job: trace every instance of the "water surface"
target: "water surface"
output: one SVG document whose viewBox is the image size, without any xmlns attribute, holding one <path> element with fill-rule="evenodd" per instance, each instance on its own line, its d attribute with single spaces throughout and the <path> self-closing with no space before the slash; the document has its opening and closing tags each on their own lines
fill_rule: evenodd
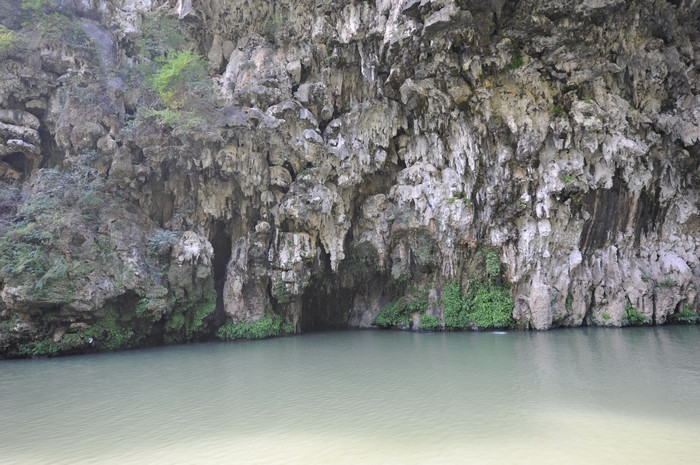
<svg viewBox="0 0 700 465">
<path fill-rule="evenodd" d="M 214 343 L 55 359 L 0 362 L 0 463 L 11 464 L 402 464 L 700 464 L 700 329 L 693 327 L 627 329 L 584 329 L 543 332 L 424 334 L 377 331 L 322 333 L 247 343 Z"/>
</svg>

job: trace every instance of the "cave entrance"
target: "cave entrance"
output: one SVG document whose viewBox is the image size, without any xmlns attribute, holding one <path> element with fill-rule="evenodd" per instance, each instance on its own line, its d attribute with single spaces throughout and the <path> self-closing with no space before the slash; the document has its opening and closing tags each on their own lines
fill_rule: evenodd
<svg viewBox="0 0 700 465">
<path fill-rule="evenodd" d="M 348 325 L 348 319 L 352 306 L 354 294 L 352 290 L 343 288 L 332 279 L 325 282 L 321 282 L 311 286 L 307 289 L 302 298 L 302 312 L 300 322 L 301 332 L 308 332 L 347 329 Z"/>
<path fill-rule="evenodd" d="M 213 226 L 210 241 L 214 250 L 213 267 L 216 296 L 217 294 L 215 316 L 217 320 L 222 319 L 221 324 L 223 324 L 224 317 L 223 294 L 223 290 L 226 279 L 226 269 L 232 253 L 232 240 L 230 231 L 228 225 L 222 221 L 216 221 Z"/>
</svg>

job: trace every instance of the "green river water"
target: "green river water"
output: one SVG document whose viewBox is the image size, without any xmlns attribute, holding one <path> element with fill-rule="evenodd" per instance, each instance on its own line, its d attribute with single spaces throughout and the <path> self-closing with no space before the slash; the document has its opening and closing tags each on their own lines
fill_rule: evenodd
<svg viewBox="0 0 700 465">
<path fill-rule="evenodd" d="M 700 330 L 697 326 L 629 329 L 578 329 L 543 332 L 418 334 L 386 331 L 359 331 L 320 333 L 254 342 L 201 344 L 53 359 L 0 361 L 0 464 L 549 464 L 700 464 Z"/>
</svg>

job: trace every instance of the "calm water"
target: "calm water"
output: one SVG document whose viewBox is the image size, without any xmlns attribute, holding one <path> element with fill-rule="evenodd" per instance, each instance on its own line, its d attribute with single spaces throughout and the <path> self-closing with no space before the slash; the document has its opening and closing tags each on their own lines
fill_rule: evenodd
<svg viewBox="0 0 700 465">
<path fill-rule="evenodd" d="M 699 464 L 700 455 L 700 327 L 613 330 L 587 329 L 532 333 L 505 333 L 418 334 L 376 331 L 325 333 L 248 343 L 205 344 L 57 359 L 0 362 L 0 463 L 5 464 L 447 464 Z"/>
</svg>

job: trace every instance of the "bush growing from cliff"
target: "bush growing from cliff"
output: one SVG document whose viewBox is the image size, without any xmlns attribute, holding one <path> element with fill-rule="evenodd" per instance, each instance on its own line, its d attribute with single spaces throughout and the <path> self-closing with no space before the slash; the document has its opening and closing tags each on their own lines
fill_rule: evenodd
<svg viewBox="0 0 700 465">
<path fill-rule="evenodd" d="M 439 318 L 435 316 L 426 314 L 421 314 L 419 321 L 418 329 L 422 331 L 438 331 L 442 330 L 442 326 Z"/>
<path fill-rule="evenodd" d="M 445 286 L 442 299 L 445 328 L 449 330 L 461 330 L 473 326 L 483 329 L 491 329 L 512 327 L 515 323 L 512 317 L 513 303 L 508 289 L 500 284 L 501 278 L 501 263 L 496 253 L 488 252 L 484 258 L 483 278 L 473 279 L 466 295 L 462 294 L 458 283 L 454 282 Z"/>
<path fill-rule="evenodd" d="M 467 301 L 467 316 L 475 325 L 481 329 L 486 329 L 507 328 L 513 326 L 514 322 L 512 317 L 513 303 L 508 290 L 500 286 L 486 285 L 476 285 L 474 291 L 470 290 L 470 295 L 473 297 Z"/>
<path fill-rule="evenodd" d="M 428 306 L 428 289 L 422 289 L 412 288 L 407 291 L 405 295 L 396 300 L 391 302 L 384 307 L 375 318 L 371 324 L 384 328 L 408 324 L 411 320 L 412 313 L 418 313 L 423 314 L 426 310 Z"/>
<path fill-rule="evenodd" d="M 148 85 L 141 87 L 142 97 L 136 109 L 136 115 L 129 125 L 130 129 L 141 129 L 148 118 L 152 118 L 161 125 L 173 128 L 175 133 L 187 135 L 212 133 L 217 106 L 216 90 L 211 81 L 208 73 L 205 59 L 191 49 L 176 20 L 165 16 L 155 15 L 144 19 L 143 28 L 143 37 L 135 43 L 141 52 L 141 61 L 125 76 L 126 80 L 137 86 Z"/>
<path fill-rule="evenodd" d="M 246 339 L 261 339 L 293 333 L 294 329 L 292 324 L 283 320 L 281 316 L 275 315 L 274 317 L 268 316 L 263 317 L 255 321 L 248 323 L 243 322 L 236 324 L 231 321 L 220 327 L 216 334 L 218 338 L 225 340 Z"/>
<path fill-rule="evenodd" d="M 443 315 L 446 329 L 451 330 L 459 330 L 468 327 L 469 322 L 466 313 L 463 308 L 464 304 L 464 299 L 458 283 L 454 282 L 444 287 L 442 300 L 443 306 Z"/>
<path fill-rule="evenodd" d="M 698 315 L 691 309 L 686 304 L 679 312 L 675 313 L 670 316 L 669 320 L 674 323 L 685 324 L 693 324 L 698 320 Z"/>
<path fill-rule="evenodd" d="M 621 321 L 622 326 L 638 326 L 646 324 L 648 322 L 647 317 L 633 308 L 631 303 L 628 301 L 625 309 L 625 313 Z"/>
<path fill-rule="evenodd" d="M 70 297 L 73 281 L 83 276 L 86 271 L 81 260 L 74 260 L 83 252 L 82 247 L 74 245 L 71 241 L 73 235 L 69 232 L 86 220 L 93 220 L 102 204 L 98 193 L 102 186 L 101 179 L 79 170 L 67 174 L 56 170 L 39 170 L 32 194 L 20 207 L 14 216 L 14 221 L 4 229 L 0 229 L 0 278 L 18 284 L 29 286 L 36 297 L 50 295 L 59 300 Z"/>
<path fill-rule="evenodd" d="M 213 313 L 216 307 L 216 293 L 213 288 L 212 282 L 212 288 L 203 295 L 190 298 L 179 302 L 175 302 L 173 307 L 169 314 L 165 316 L 164 335 L 164 341 L 168 343 L 190 341 L 204 334 L 204 319 Z"/>
<path fill-rule="evenodd" d="M 7 50 L 13 43 L 17 38 L 15 32 L 5 26 L 0 24 L 0 52 Z"/>
</svg>

